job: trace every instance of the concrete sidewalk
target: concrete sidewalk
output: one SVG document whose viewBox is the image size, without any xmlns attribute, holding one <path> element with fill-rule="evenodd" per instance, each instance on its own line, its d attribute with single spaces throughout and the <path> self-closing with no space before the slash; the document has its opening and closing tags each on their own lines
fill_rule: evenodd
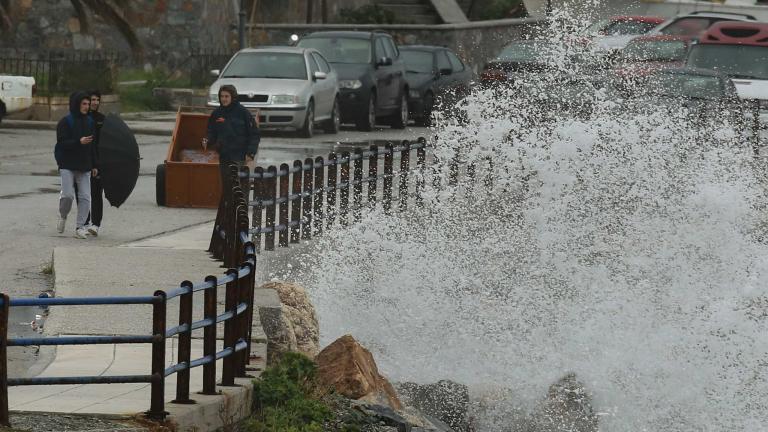
<svg viewBox="0 0 768 432">
<path fill-rule="evenodd" d="M 141 120 L 126 120 L 126 123 L 135 134 L 146 135 L 171 136 L 175 125 L 175 113 L 173 119 L 169 120 L 164 117 L 162 121 L 155 121 L 143 119 Z M 56 130 L 57 125 L 56 121 L 17 120 L 16 120 L 4 119 L 0 127 L 4 128 L 15 129 Z"/>
<path fill-rule="evenodd" d="M 223 275 L 224 269 L 206 253 L 212 223 L 206 223 L 198 226 L 117 247 L 82 246 L 54 248 L 55 297 L 112 296 L 147 296 L 158 290 L 168 290 L 178 286 L 182 280 L 202 281 L 206 275 Z M 30 412 L 50 412 L 131 417 L 149 410 L 150 384 L 109 384 L 104 385 L 23 386 L 9 388 L 10 410 Z M 149 375 L 151 368 L 151 345 L 133 345 L 59 346 L 48 366 L 29 369 L 39 371 L 30 375 L 49 377 L 74 376 Z M 169 403 L 175 398 L 176 374 L 166 378 L 166 409 L 178 431 L 191 430 L 200 431 L 215 430 L 224 426 L 224 419 L 241 419 L 250 412 L 251 379 L 239 379 L 236 387 L 221 387 L 222 396 L 205 396 L 197 394 L 202 388 L 202 367 L 191 371 L 190 395 L 197 403 L 190 405 Z M 52 306 L 44 327 L 46 335 L 146 335 L 151 333 L 152 313 L 149 305 L 124 305 L 120 306 Z M 250 373 L 256 377 L 265 366 L 266 346 L 258 315 L 254 320 Z M 178 298 L 168 301 L 167 321 L 169 329 L 178 322 Z M 175 365 L 178 340 L 174 338 L 167 341 L 166 366 Z M 202 357 L 202 329 L 193 333 L 192 359 Z M 202 292 L 195 295 L 194 319 L 202 319 Z M 223 310 L 224 290 L 221 286 L 218 293 L 219 313 Z M 220 378 L 222 360 L 217 362 L 217 372 Z M 219 339 L 223 337 L 223 326 L 218 326 Z"/>
</svg>

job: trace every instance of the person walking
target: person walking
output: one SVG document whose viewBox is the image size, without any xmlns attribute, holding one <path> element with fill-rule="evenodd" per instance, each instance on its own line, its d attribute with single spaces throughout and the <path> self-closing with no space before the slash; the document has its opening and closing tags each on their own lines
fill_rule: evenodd
<svg viewBox="0 0 768 432">
<path fill-rule="evenodd" d="M 255 160 L 260 140 L 260 133 L 253 115 L 237 101 L 237 89 L 231 85 L 224 85 L 219 89 L 218 96 L 220 106 L 213 111 L 208 121 L 207 136 L 202 143 L 203 149 L 207 151 L 209 145 L 219 153 L 220 171 L 223 186 L 228 164 L 234 163 L 242 167 L 246 162 L 246 157 L 250 161 Z"/>
<path fill-rule="evenodd" d="M 75 231 L 75 237 L 84 239 L 89 235 L 85 226 L 90 208 L 90 177 L 98 174 L 95 164 L 94 141 L 95 125 L 93 119 L 88 115 L 90 107 L 90 98 L 88 94 L 83 92 L 75 92 L 70 96 L 69 113 L 57 123 L 57 141 L 55 146 L 54 155 L 59 169 L 61 180 L 61 191 L 59 201 L 59 217 L 57 227 L 58 233 L 63 233 L 66 225 L 66 220 L 71 209 L 76 193 L 78 198 Z"/>
<path fill-rule="evenodd" d="M 91 210 L 86 221 L 86 228 L 89 234 L 94 236 L 98 236 L 99 231 L 103 216 L 103 190 L 100 173 L 90 177 L 91 192 Z M 90 107 L 89 116 L 94 120 L 95 134 L 95 138 L 93 142 L 95 159 L 94 160 L 94 167 L 98 172 L 98 161 L 100 137 L 100 132 L 105 120 L 105 115 L 99 112 L 101 96 L 101 92 L 97 89 L 90 92 Z"/>
</svg>

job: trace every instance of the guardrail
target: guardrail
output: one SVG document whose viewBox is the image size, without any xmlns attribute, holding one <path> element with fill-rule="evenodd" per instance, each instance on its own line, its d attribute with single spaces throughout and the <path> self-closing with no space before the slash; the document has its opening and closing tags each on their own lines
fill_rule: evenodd
<svg viewBox="0 0 768 432">
<path fill-rule="evenodd" d="M 5 294 L 0 294 L 0 425 L 9 426 L 8 386 L 39 385 L 140 383 L 151 383 L 151 399 L 147 416 L 153 420 L 163 420 L 167 414 L 165 410 L 165 381 L 168 376 L 177 374 L 176 396 L 172 403 L 190 403 L 190 373 L 192 369 L 203 366 L 203 394 L 216 394 L 216 361 L 223 358 L 221 386 L 234 386 L 234 377 L 245 377 L 249 360 L 255 281 L 255 248 L 248 238 L 248 207 L 243 191 L 238 185 L 238 169 L 232 165 L 230 178 L 225 182 L 224 207 L 229 214 L 223 215 L 217 235 L 229 249 L 225 263 L 229 268 L 223 276 L 210 275 L 200 282 L 182 281 L 179 286 L 166 291 L 158 290 L 152 296 L 133 297 L 41 298 L 10 298 Z M 93 345 L 98 344 L 152 344 L 152 353 L 148 363 L 149 375 L 7 378 L 7 349 L 14 346 L 69 345 Z M 10 307 L 32 306 L 87 306 L 115 305 L 152 305 L 152 333 L 148 335 L 110 336 L 54 336 L 35 338 L 8 338 L 8 325 Z M 203 357 L 191 359 L 191 346 L 192 332 L 203 329 Z M 166 339 L 178 337 L 177 363 L 166 367 Z M 176 298 L 180 300 L 178 324 L 168 329 L 167 302 Z M 193 320 L 194 293 L 204 292 L 202 319 Z M 217 312 L 217 289 L 225 285 L 225 305 L 223 313 Z M 216 351 L 217 326 L 224 322 L 223 349 Z"/>
</svg>

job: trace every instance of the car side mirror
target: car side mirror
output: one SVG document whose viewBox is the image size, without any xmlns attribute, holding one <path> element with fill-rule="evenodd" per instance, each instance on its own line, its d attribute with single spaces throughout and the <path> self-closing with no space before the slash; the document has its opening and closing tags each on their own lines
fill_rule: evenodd
<svg viewBox="0 0 768 432">
<path fill-rule="evenodd" d="M 390 66 L 394 63 L 393 62 L 392 58 L 387 57 L 383 57 L 379 59 L 377 63 L 377 66 Z"/>
<path fill-rule="evenodd" d="M 452 73 L 452 69 L 448 68 L 442 68 L 444 69 L 440 69 L 440 76 L 444 76 L 451 75 Z"/>
<path fill-rule="evenodd" d="M 327 73 L 321 71 L 317 71 L 313 73 L 313 79 L 316 80 L 323 80 L 327 78 Z"/>
<path fill-rule="evenodd" d="M 210 75 L 214 77 L 218 77 L 220 74 L 220 70 L 218 69 L 214 69 L 210 71 Z"/>
</svg>

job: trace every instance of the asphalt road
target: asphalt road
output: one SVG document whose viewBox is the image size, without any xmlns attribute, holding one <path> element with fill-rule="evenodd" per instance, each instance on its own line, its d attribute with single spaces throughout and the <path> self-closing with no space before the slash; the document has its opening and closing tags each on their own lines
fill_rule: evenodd
<svg viewBox="0 0 768 432">
<path fill-rule="evenodd" d="M 56 233 L 57 208 L 60 183 L 53 155 L 55 132 L 47 130 L 28 130 L 0 128 L 0 246 L 0 291 L 13 296 L 34 296 L 50 287 L 51 279 L 45 270 L 50 264 L 53 248 L 57 246 L 76 245 L 88 242 L 102 246 L 113 246 L 170 232 L 213 220 L 216 211 L 203 209 L 177 209 L 158 207 L 155 203 L 155 167 L 164 160 L 171 138 L 160 136 L 137 136 L 142 158 L 139 181 L 129 201 L 119 209 L 106 206 L 100 237 L 81 240 L 73 238 L 75 210 L 69 216 L 67 228 L 63 234 Z M 367 133 L 345 130 L 335 135 L 320 134 L 310 140 L 295 138 L 292 134 L 275 132 L 264 134 L 257 162 L 263 166 L 323 155 L 331 151 L 343 151 L 359 146 L 368 146 L 374 140 L 391 140 L 414 139 L 427 133 L 422 127 L 399 131 L 388 129 Z"/>
</svg>

